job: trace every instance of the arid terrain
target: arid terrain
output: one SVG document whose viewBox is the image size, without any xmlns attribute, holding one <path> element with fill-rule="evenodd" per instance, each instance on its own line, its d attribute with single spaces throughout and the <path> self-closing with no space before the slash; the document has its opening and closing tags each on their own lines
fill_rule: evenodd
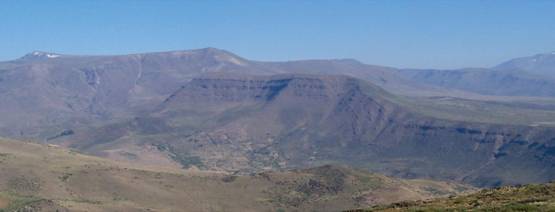
<svg viewBox="0 0 555 212">
<path fill-rule="evenodd" d="M 288 211 L 300 211 L 315 210 L 336 211 L 354 206 L 363 207 L 381 203 L 389 203 L 404 200 L 418 200 L 473 191 L 474 188 L 454 183 L 437 182 L 428 180 L 402 180 L 339 166 L 324 166 L 308 169 L 279 172 L 268 171 L 256 174 L 239 176 L 225 173 L 176 169 L 172 167 L 146 166 L 118 162 L 80 154 L 58 146 L 35 144 L 19 141 L 0 139 L 0 192 L 0 206 L 7 211 L 29 210 L 46 211 L 218 211 L 275 211 L 280 209 Z"/>
<path fill-rule="evenodd" d="M 21 1 L 13 0 L 0 3 L 0 212 L 244 212 L 489 211 L 555 211 L 555 39 L 555 1 L 483 0 L 447 1 L 365 0 L 266 0 L 262 1 L 136 0 L 69 0 Z"/>
<path fill-rule="evenodd" d="M 0 135 L 7 138 L 1 141 L 0 206 L 7 210 L 130 211 L 292 211 L 335 211 L 353 208 L 364 208 L 396 202 L 464 194 L 488 187 L 549 182 L 555 177 L 555 102 L 549 88 L 551 81 L 544 83 L 545 91 L 530 94 L 525 90 L 508 95 L 474 85 L 472 89 L 427 82 L 422 76 L 430 77 L 437 83 L 436 71 L 400 69 L 363 64 L 355 60 L 314 60 L 279 62 L 252 61 L 220 49 L 206 48 L 194 50 L 110 56 L 84 56 L 34 52 L 19 59 L 0 63 Z M 471 76 L 484 74 L 504 78 L 494 89 L 512 85 L 528 86 L 529 73 L 542 74 L 543 66 L 519 69 L 515 61 L 494 68 L 472 72 Z M 452 70 L 443 72 L 448 79 L 453 74 L 466 77 L 466 71 Z M 542 60 L 555 59 L 555 55 L 540 55 Z M 541 79 L 548 81 L 551 76 L 545 75 Z"/>
</svg>

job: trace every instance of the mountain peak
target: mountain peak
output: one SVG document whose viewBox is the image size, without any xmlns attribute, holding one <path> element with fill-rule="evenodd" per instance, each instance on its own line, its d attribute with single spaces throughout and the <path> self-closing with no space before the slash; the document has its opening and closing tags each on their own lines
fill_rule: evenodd
<svg viewBox="0 0 555 212">
<path fill-rule="evenodd" d="M 227 51 L 222 49 L 211 47 L 204 47 L 206 48 L 202 48 L 193 50 L 191 51 L 195 51 L 208 52 L 213 53 L 230 53 Z"/>
<path fill-rule="evenodd" d="M 536 59 L 547 58 L 555 57 L 555 51 L 551 51 L 553 52 L 549 52 L 537 54 L 529 57 L 524 57 L 527 58 L 532 59 L 532 60 Z"/>
<path fill-rule="evenodd" d="M 210 47 L 200 49 L 192 50 L 190 51 L 201 54 L 208 55 L 211 57 L 213 57 L 219 61 L 233 63 L 233 64 L 243 66 L 247 64 L 247 60 L 235 54 L 225 50 L 211 47 Z"/>
<path fill-rule="evenodd" d="M 235 54 L 225 50 L 211 47 L 204 48 L 185 50 L 179 50 L 160 52 L 139 53 L 135 54 L 127 55 L 125 56 L 151 56 L 172 57 L 176 58 L 192 56 L 201 57 L 207 59 L 211 59 L 220 62 L 229 63 L 241 66 L 245 66 L 248 64 L 248 60 L 241 57 Z"/>
<path fill-rule="evenodd" d="M 510 60 L 495 67 L 494 68 L 498 70 L 518 71 L 522 71 L 539 76 L 555 77 L 555 69 L 553 68 L 555 65 L 555 51 L 551 52 L 539 54 L 527 57 L 523 57 Z"/>
<path fill-rule="evenodd" d="M 60 54 L 55 53 L 40 51 L 34 51 L 32 52 L 27 54 L 22 57 L 21 59 L 50 59 L 57 58 L 63 56 Z"/>
</svg>

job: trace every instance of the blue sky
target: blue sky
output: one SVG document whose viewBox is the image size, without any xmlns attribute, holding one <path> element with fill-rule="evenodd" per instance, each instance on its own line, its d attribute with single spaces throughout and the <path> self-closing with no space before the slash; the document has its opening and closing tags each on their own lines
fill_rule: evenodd
<svg viewBox="0 0 555 212">
<path fill-rule="evenodd" d="M 324 1 L 277 0 L 239 1 L 226 0 L 214 1 L 180 1 L 160 0 L 145 1 L 79 0 L 75 1 L 54 0 L 50 1 L 3 1 L 0 10 L 0 60 L 14 59 L 34 50 L 40 50 L 71 54 L 118 54 L 214 47 L 228 50 L 246 58 L 266 61 L 320 58 L 353 58 L 366 63 L 400 67 L 429 68 L 447 68 L 491 66 L 510 58 L 555 51 L 555 1 L 546 0 L 514 1 L 507 0 L 491 1 L 397 1 L 393 0 L 375 1 L 360 1 L 350 0 Z"/>
</svg>

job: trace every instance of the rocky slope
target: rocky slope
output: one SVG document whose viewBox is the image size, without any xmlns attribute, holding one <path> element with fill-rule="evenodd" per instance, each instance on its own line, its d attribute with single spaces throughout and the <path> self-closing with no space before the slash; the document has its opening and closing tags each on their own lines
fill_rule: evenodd
<svg viewBox="0 0 555 212">
<path fill-rule="evenodd" d="M 448 198 L 444 198 L 421 201 L 413 201 L 401 202 L 383 206 L 378 206 L 365 210 L 350 210 L 353 211 L 441 211 L 551 211 L 555 210 L 555 186 L 552 182 L 548 184 L 537 184 L 513 187 L 509 186 L 492 189 L 483 190 L 474 194 L 457 196 L 452 196 Z"/>
</svg>

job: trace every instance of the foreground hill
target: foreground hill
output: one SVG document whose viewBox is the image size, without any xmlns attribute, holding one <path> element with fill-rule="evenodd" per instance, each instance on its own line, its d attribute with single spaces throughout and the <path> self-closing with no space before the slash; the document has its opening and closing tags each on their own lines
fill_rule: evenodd
<svg viewBox="0 0 555 212">
<path fill-rule="evenodd" d="M 380 203 L 386 203 L 405 200 L 417 200 L 438 196 L 451 195 L 466 191 L 472 191 L 470 187 L 457 184 L 420 180 L 399 180 L 375 174 L 371 174 L 343 167 L 325 166 L 310 169 L 281 172 L 266 172 L 245 176 L 236 176 L 223 173 L 191 171 L 187 172 L 169 167 L 152 167 L 120 163 L 94 157 L 82 155 L 60 147 L 0 139 L 0 209 L 10 211 L 20 210 L 27 211 L 199 211 L 255 211 L 298 210 L 337 211 L 345 208 L 364 207 Z"/>
<path fill-rule="evenodd" d="M 403 202 L 382 206 L 378 206 L 365 210 L 352 210 L 355 211 L 442 211 L 530 211 L 555 211 L 555 183 L 548 184 L 536 184 L 514 187 L 509 186 L 500 188 L 483 190 L 474 194 L 450 197 L 431 200 L 408 202 Z"/>
</svg>

